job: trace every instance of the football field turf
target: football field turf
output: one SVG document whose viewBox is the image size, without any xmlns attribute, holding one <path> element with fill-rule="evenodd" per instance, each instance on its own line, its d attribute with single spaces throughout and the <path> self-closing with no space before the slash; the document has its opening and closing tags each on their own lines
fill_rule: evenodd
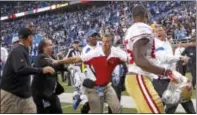
<svg viewBox="0 0 197 115">
<path fill-rule="evenodd" d="M 72 105 L 71 103 L 61 103 L 62 105 L 63 113 L 67 114 L 72 113 L 80 113 L 80 109 L 82 105 L 79 105 L 78 109 L 77 110 L 73 110 Z M 59 76 L 60 83 L 61 83 L 65 90 L 65 93 L 73 93 L 73 89 L 72 87 L 67 85 L 67 83 L 63 82 L 61 82 L 61 77 Z M 137 112 L 136 108 L 123 108 L 122 111 L 122 113 L 137 113 Z M 193 90 L 193 93 L 192 98 L 195 99 L 196 99 L 196 90 Z M 191 74 L 189 73 L 188 72 L 186 76 L 190 79 L 191 79 Z M 122 95 L 127 96 L 128 96 L 127 92 L 125 90 L 122 94 Z M 107 110 L 107 108 L 105 108 L 104 113 L 105 113 L 109 112 Z"/>
</svg>

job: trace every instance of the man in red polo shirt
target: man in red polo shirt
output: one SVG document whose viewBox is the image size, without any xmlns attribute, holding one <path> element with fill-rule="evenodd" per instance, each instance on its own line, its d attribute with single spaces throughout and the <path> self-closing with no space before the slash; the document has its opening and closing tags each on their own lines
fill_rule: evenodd
<svg viewBox="0 0 197 115">
<path fill-rule="evenodd" d="M 102 39 L 102 47 L 98 47 L 94 50 L 91 51 L 86 54 L 82 55 L 79 57 L 64 58 L 63 60 L 57 61 L 57 63 L 67 64 L 72 63 L 83 62 L 88 65 L 89 65 L 96 77 L 96 78 L 95 82 L 90 79 L 86 78 L 83 83 L 83 86 L 85 86 L 88 99 L 90 106 L 90 112 L 93 113 L 103 113 L 103 110 L 104 102 L 108 103 L 112 111 L 112 113 L 120 113 L 121 111 L 120 103 L 114 90 L 111 85 L 110 80 L 111 82 L 111 76 L 113 71 L 116 66 L 117 65 L 123 63 L 127 61 L 127 56 L 126 52 L 125 52 L 120 49 L 113 47 L 112 46 L 113 40 L 111 36 L 109 35 L 105 35 Z"/>
</svg>

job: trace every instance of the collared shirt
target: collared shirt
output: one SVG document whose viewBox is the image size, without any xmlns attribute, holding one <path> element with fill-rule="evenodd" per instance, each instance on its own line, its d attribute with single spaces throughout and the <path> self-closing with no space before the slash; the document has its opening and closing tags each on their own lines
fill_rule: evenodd
<svg viewBox="0 0 197 115">
<path fill-rule="evenodd" d="M 104 53 L 102 47 L 98 47 L 94 50 L 93 50 L 86 54 L 82 55 L 81 54 L 81 59 L 82 59 L 84 63 L 92 67 L 93 71 L 95 71 L 96 79 L 95 83 L 99 86 L 105 86 L 111 81 L 112 73 L 115 67 L 119 64 L 121 64 L 127 61 L 127 56 L 126 52 L 125 52 L 120 49 L 113 47 L 111 48 L 111 52 L 109 56 L 107 58 Z"/>
</svg>

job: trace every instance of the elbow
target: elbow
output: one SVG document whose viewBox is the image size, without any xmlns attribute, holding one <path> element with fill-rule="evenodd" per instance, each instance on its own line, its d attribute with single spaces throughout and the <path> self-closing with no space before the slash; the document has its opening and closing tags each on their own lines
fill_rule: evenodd
<svg viewBox="0 0 197 115">
<path fill-rule="evenodd" d="M 143 65 L 140 61 L 142 60 L 138 59 L 135 59 L 135 63 L 138 67 L 142 67 Z"/>
</svg>

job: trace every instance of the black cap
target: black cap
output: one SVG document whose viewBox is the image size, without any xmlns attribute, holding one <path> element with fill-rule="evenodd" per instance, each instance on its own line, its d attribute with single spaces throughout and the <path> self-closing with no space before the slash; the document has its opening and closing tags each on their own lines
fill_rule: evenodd
<svg viewBox="0 0 197 115">
<path fill-rule="evenodd" d="M 26 28 L 21 28 L 18 34 L 19 35 L 19 39 L 23 39 L 28 37 L 29 35 L 33 35 L 33 33 L 30 29 Z"/>
</svg>

